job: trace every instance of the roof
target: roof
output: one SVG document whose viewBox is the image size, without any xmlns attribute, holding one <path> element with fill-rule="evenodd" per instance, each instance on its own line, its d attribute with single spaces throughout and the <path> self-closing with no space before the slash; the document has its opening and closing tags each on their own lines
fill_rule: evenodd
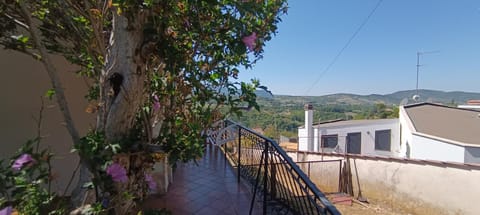
<svg viewBox="0 0 480 215">
<path fill-rule="evenodd" d="M 357 120 L 335 120 L 323 122 L 316 124 L 313 125 L 314 128 L 330 128 L 334 127 L 355 126 L 360 126 L 378 124 L 387 124 L 398 123 L 398 118 L 394 119 L 377 119 Z M 304 126 L 300 126 L 299 128 L 304 128 Z"/>
<path fill-rule="evenodd" d="M 404 106 L 404 108 L 414 128 L 417 132 L 445 139 L 467 144 L 480 145 L 480 111 L 450 107 L 442 105 L 429 103 L 420 103 Z"/>
<path fill-rule="evenodd" d="M 468 99 L 467 104 L 474 105 L 479 105 L 480 104 L 480 100 L 469 100 Z"/>
</svg>

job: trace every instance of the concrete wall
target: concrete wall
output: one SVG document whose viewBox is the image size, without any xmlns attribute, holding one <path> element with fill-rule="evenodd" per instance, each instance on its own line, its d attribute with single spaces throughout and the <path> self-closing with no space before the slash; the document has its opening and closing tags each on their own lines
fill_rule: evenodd
<svg viewBox="0 0 480 215">
<path fill-rule="evenodd" d="M 1 142 L 0 159 L 10 158 L 27 139 L 35 138 L 37 131 L 37 125 L 35 120 L 38 116 L 41 105 L 41 98 L 51 86 L 48 76 L 41 63 L 23 54 L 0 49 L 0 69 L 2 76 L 0 87 L 0 97 L 2 101 L 0 108 L 0 132 Z M 64 125 L 62 115 L 55 100 L 51 101 L 45 100 L 41 132 L 43 137 L 41 146 L 50 148 L 55 155 L 53 162 L 53 174 L 56 179 L 52 184 L 57 191 L 63 191 L 78 161 L 77 155 L 70 153 L 72 146 L 71 138 Z M 75 74 L 75 68 L 67 63 L 62 58 L 54 57 L 54 63 L 59 72 L 72 115 L 76 126 L 82 136 L 86 133 L 89 127 L 95 125 L 94 116 L 85 112 L 87 103 L 84 97 L 87 90 L 85 82 L 82 78 Z"/>
<path fill-rule="evenodd" d="M 422 136 L 418 134 L 413 134 L 412 138 L 411 151 L 411 158 L 416 159 L 420 159 L 433 160 L 454 162 L 463 163 L 464 161 L 465 151 L 464 147 L 448 143 L 438 140 Z"/>
<path fill-rule="evenodd" d="M 385 203 L 391 207 L 393 211 L 407 211 L 412 214 L 477 214 L 480 210 L 480 204 L 477 204 L 477 200 L 480 195 L 480 186 L 478 186 L 478 180 L 480 177 L 480 165 L 468 165 L 452 163 L 405 159 L 365 156 L 352 156 L 351 163 L 355 194 L 359 193 L 356 184 L 356 176 L 354 170 L 353 159 L 356 160 L 360 184 L 364 196 L 368 198 L 372 203 L 381 202 Z M 330 154 L 322 156 L 318 153 L 289 152 L 293 160 L 306 161 L 304 160 L 338 159 L 343 157 L 339 155 Z M 311 179 L 317 183 L 322 180 Z"/>
<path fill-rule="evenodd" d="M 395 156 L 399 156 L 400 152 L 400 144 L 399 125 L 398 121 L 394 121 L 391 123 L 373 123 L 354 125 L 348 126 L 319 128 L 319 132 L 318 136 L 327 135 L 338 135 L 338 140 L 339 152 L 341 153 L 345 152 L 346 148 L 346 138 L 348 133 L 352 133 L 361 132 L 361 154 L 368 155 Z M 389 151 L 375 150 L 375 131 L 380 130 L 388 130 L 389 128 L 391 131 L 391 150 Z M 321 140 L 319 137 L 318 142 L 319 146 Z M 330 151 L 327 148 L 326 151 Z"/>
<path fill-rule="evenodd" d="M 480 148 L 478 147 L 465 147 L 465 158 L 464 162 L 467 163 L 480 163 Z"/>
</svg>

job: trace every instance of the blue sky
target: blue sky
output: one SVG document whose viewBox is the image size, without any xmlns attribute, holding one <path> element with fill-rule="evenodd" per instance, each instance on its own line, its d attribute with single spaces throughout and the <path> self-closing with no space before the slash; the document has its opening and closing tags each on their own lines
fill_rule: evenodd
<svg viewBox="0 0 480 215">
<path fill-rule="evenodd" d="M 419 88 L 449 91 L 459 91 L 480 92 L 480 0 L 384 0 L 373 15 L 330 69 L 323 72 L 376 5 L 379 0 L 292 0 L 288 3 L 290 8 L 279 27 L 279 32 L 275 38 L 266 45 L 264 59 L 257 63 L 253 69 L 242 72 L 241 79 L 246 80 L 253 77 L 257 78 L 275 94 L 294 95 L 323 95 L 337 93 L 384 94 L 402 90 L 415 89 L 416 81 L 416 51 L 439 51 L 438 53 L 422 55 L 419 79 Z"/>
</svg>

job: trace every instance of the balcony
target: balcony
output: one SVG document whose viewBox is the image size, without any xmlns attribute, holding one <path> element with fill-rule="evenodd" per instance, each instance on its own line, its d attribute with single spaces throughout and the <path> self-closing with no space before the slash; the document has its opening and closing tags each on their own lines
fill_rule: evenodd
<svg viewBox="0 0 480 215">
<path fill-rule="evenodd" d="M 145 208 L 165 208 L 175 214 L 336 214 L 340 214 L 336 208 L 330 203 L 324 195 L 286 154 L 275 141 L 262 136 L 249 129 L 230 121 L 226 121 L 219 125 L 219 129 L 211 133 L 209 140 L 210 144 L 206 145 L 204 157 L 194 162 L 178 165 L 174 175 L 174 182 L 165 195 L 153 197 L 146 202 Z"/>
</svg>

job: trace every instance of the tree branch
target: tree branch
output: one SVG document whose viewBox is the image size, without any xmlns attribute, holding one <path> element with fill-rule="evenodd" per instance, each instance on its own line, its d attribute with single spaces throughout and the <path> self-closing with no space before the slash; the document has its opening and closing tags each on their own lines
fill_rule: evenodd
<svg viewBox="0 0 480 215">
<path fill-rule="evenodd" d="M 4 41 L 0 41 L 0 45 L 4 47 L 6 49 L 10 49 L 18 52 L 21 53 L 25 54 L 31 57 L 36 60 L 41 60 L 41 56 L 38 54 L 34 52 L 31 52 L 25 49 L 20 49 L 12 47 L 10 43 Z"/>
<path fill-rule="evenodd" d="M 41 103 L 41 105 L 39 113 L 39 118 L 37 119 L 33 118 L 37 121 L 37 136 L 38 140 L 36 146 L 35 153 L 38 153 L 40 143 L 41 139 L 41 132 L 43 116 L 44 106 L 44 101 L 42 97 L 40 97 Z M 49 182 L 50 184 L 50 181 Z"/>
<path fill-rule="evenodd" d="M 103 25 L 102 20 L 95 19 L 92 15 L 93 12 L 89 2 L 88 1 L 84 1 L 85 6 L 87 10 L 88 12 L 89 10 L 88 17 L 89 19 L 92 27 L 95 39 L 95 40 L 97 43 L 97 47 L 99 48 L 101 56 L 105 56 L 106 54 L 106 52 L 104 38 L 101 32 L 102 28 Z M 99 12 L 99 11 L 97 8 L 96 10 Z"/>
<path fill-rule="evenodd" d="M 27 30 L 29 30 L 29 26 L 17 19 L 16 19 L 12 16 L 8 14 L 4 13 L 5 16 L 16 23 L 18 25 L 23 28 Z"/>
<path fill-rule="evenodd" d="M 84 3 L 84 8 L 79 8 L 74 2 L 70 1 L 65 1 L 66 4 L 72 8 L 80 15 L 88 19 L 90 22 L 94 35 L 95 41 L 99 50 L 101 56 L 105 56 L 106 53 L 105 46 L 104 38 L 101 32 L 103 23 L 101 22 L 102 20 L 99 21 L 95 19 L 92 15 L 92 9 L 89 1 L 83 1 Z M 95 8 L 93 8 L 99 11 L 101 11 Z M 103 13 L 101 16 L 103 17 Z"/>
<path fill-rule="evenodd" d="M 71 137 L 74 144 L 80 144 L 80 138 L 77 130 L 73 122 L 68 105 L 61 82 L 56 69 L 53 65 L 52 61 L 48 55 L 48 53 L 45 47 L 41 42 L 41 36 L 32 19 L 30 11 L 28 10 L 23 1 L 19 1 L 20 8 L 23 16 L 25 20 L 25 24 L 29 27 L 29 31 L 31 35 L 33 41 L 39 52 L 41 56 L 41 60 L 45 67 L 49 76 L 52 86 L 55 91 L 56 98 L 65 121 L 67 129 Z"/>
</svg>

